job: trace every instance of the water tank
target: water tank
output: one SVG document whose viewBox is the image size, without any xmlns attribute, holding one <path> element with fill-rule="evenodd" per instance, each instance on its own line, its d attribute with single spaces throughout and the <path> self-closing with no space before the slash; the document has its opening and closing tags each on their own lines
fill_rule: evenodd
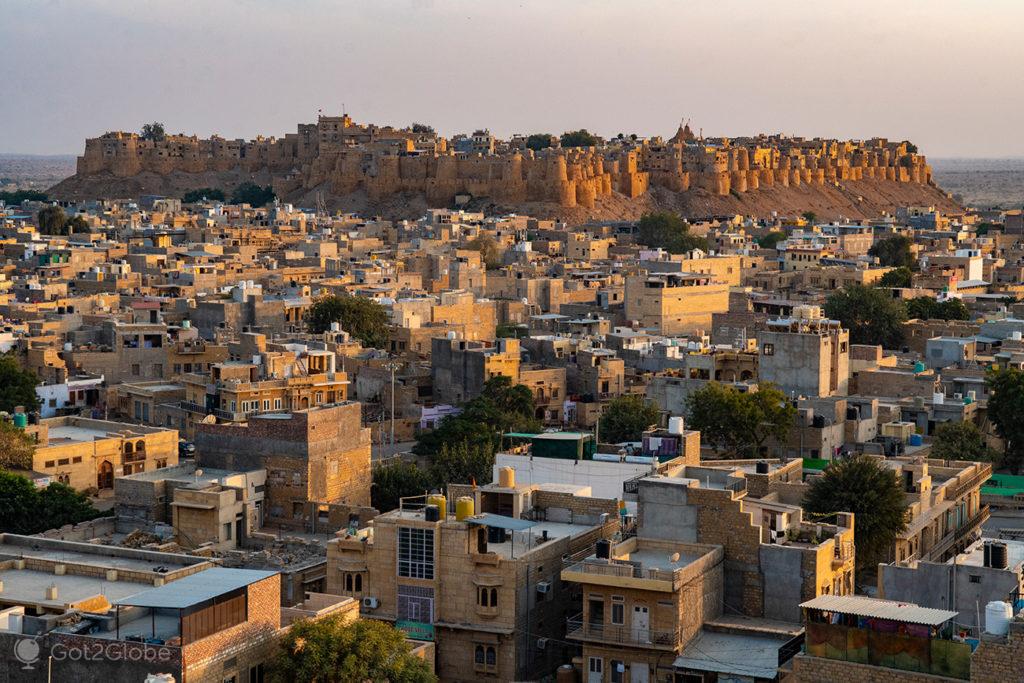
<svg viewBox="0 0 1024 683">
<path fill-rule="evenodd" d="M 558 667 L 556 675 L 556 683 L 577 683 L 578 679 L 576 668 L 571 664 L 564 664 Z"/>
<path fill-rule="evenodd" d="M 998 569 L 1006 569 L 1008 566 L 1008 551 L 1006 543 L 1001 542 L 992 542 L 990 550 L 990 567 Z"/>
<path fill-rule="evenodd" d="M 427 499 L 428 506 L 436 506 L 439 511 L 439 515 L 440 519 L 447 519 L 447 505 L 446 496 L 439 494 L 431 494 Z"/>
<path fill-rule="evenodd" d="M 430 522 L 436 522 L 440 521 L 440 512 L 439 508 L 435 505 L 427 505 L 424 509 L 424 517 L 425 521 Z"/>
<path fill-rule="evenodd" d="M 940 392 L 933 392 L 933 405 L 942 405 L 944 402 L 944 394 Z"/>
<path fill-rule="evenodd" d="M 182 329 L 191 329 L 191 324 L 190 320 L 186 320 L 188 319 L 182 321 L 181 325 Z"/>
<path fill-rule="evenodd" d="M 1018 330 L 1019 331 L 1015 331 L 1011 332 L 1011 339 L 1015 341 L 1019 341 L 1022 340 L 1022 332 Z"/>
<path fill-rule="evenodd" d="M 1009 624 L 1012 617 L 1012 610 L 1009 603 L 1001 601 L 993 601 L 986 604 L 984 629 L 986 633 L 997 635 L 1006 635 L 1008 632 Z"/>
<path fill-rule="evenodd" d="M 923 437 L 919 434 L 910 434 L 909 441 L 909 445 L 914 446 L 921 446 L 923 443 Z"/>
<path fill-rule="evenodd" d="M 669 418 L 668 425 L 668 432 L 675 435 L 679 435 L 683 434 L 684 428 L 684 422 L 682 417 L 674 416 Z"/>
<path fill-rule="evenodd" d="M 610 559 L 611 542 L 607 539 L 601 539 L 596 542 L 596 557 L 600 559 Z"/>
<path fill-rule="evenodd" d="M 917 361 L 914 365 L 914 373 L 921 373 L 926 370 L 926 366 L 922 361 Z"/>
<path fill-rule="evenodd" d="M 515 470 L 511 467 L 503 467 L 499 469 L 499 486 L 503 488 L 515 488 Z"/>
<path fill-rule="evenodd" d="M 813 428 L 818 429 L 823 429 L 826 425 L 824 416 L 820 415 L 816 415 L 813 417 L 812 424 Z"/>
<path fill-rule="evenodd" d="M 769 470 L 769 462 L 762 460 L 757 462 L 755 466 L 755 470 L 757 474 L 768 474 Z"/>
<path fill-rule="evenodd" d="M 66 342 L 63 346 L 63 350 L 66 352 L 72 352 L 74 347 L 73 343 L 71 342 Z"/>
<path fill-rule="evenodd" d="M 28 424 L 28 418 L 27 414 L 23 413 L 15 413 L 13 416 L 13 422 L 15 426 L 20 429 L 25 429 Z"/>
<path fill-rule="evenodd" d="M 475 503 L 473 498 L 468 496 L 461 496 L 456 501 L 456 519 L 461 521 L 473 516 L 475 512 Z"/>
</svg>

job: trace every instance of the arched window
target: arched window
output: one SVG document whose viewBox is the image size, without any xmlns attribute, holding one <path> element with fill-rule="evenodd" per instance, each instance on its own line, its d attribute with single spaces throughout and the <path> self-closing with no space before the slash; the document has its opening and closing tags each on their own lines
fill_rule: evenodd
<svg viewBox="0 0 1024 683">
<path fill-rule="evenodd" d="M 362 575 L 357 573 L 355 576 L 354 583 L 355 588 L 354 589 L 355 592 L 362 592 Z"/>
<path fill-rule="evenodd" d="M 140 440 L 136 442 L 136 446 L 135 447 L 137 452 L 144 452 L 146 447 L 145 445 L 145 441 L 141 440 Z"/>
<path fill-rule="evenodd" d="M 345 589 L 348 593 L 353 591 L 353 575 L 350 573 L 345 573 Z"/>
<path fill-rule="evenodd" d="M 497 607 L 497 588 L 490 588 L 490 607 Z"/>
<path fill-rule="evenodd" d="M 475 664 L 479 665 L 483 665 L 485 660 L 484 649 L 482 645 L 477 645 L 475 649 Z"/>
<path fill-rule="evenodd" d="M 486 649 L 486 664 L 488 667 L 492 667 L 496 665 L 496 651 L 494 647 L 488 646 Z"/>
<path fill-rule="evenodd" d="M 133 444 L 130 442 L 128 442 L 124 444 L 124 454 L 126 455 L 130 455 L 133 453 L 134 447 L 133 449 Z"/>
</svg>

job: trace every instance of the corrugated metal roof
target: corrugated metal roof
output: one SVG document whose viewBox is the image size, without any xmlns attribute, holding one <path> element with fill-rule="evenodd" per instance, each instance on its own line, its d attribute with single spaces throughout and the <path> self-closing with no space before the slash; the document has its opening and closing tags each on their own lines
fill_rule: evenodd
<svg viewBox="0 0 1024 683">
<path fill-rule="evenodd" d="M 859 596 L 845 596 L 823 595 L 803 603 L 799 607 L 851 614 L 859 616 L 932 626 L 938 626 L 956 617 L 958 613 L 953 611 L 922 607 L 912 603 L 892 601 Z"/>
<path fill-rule="evenodd" d="M 535 522 L 489 513 L 482 513 L 469 518 L 469 522 L 486 526 L 521 531 L 536 526 Z"/>
<path fill-rule="evenodd" d="M 215 567 L 183 578 L 153 589 L 147 590 L 117 601 L 117 605 L 180 609 L 184 609 L 209 600 L 264 579 L 274 576 L 278 572 Z"/>
</svg>

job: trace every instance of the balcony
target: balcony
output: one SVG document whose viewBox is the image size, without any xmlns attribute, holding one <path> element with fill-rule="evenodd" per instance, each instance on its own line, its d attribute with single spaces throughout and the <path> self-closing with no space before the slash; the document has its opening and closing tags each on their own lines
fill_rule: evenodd
<svg viewBox="0 0 1024 683">
<path fill-rule="evenodd" d="M 920 559 L 927 561 L 941 561 L 950 550 L 955 547 L 962 547 L 968 544 L 962 542 L 980 529 L 990 516 L 989 506 L 982 506 L 974 517 L 958 528 L 949 532 L 934 545 L 923 552 Z"/>
<path fill-rule="evenodd" d="M 955 501 L 972 490 L 978 487 L 990 478 L 992 473 L 992 467 L 990 463 L 983 463 L 978 466 L 977 471 L 957 483 L 946 496 L 946 500 Z"/>
<path fill-rule="evenodd" d="M 617 645 L 627 645 L 650 649 L 675 651 L 681 642 L 681 635 L 679 631 L 665 631 L 646 628 L 635 628 L 624 625 L 613 625 L 601 623 L 591 623 L 584 621 L 583 613 L 567 619 L 567 637 L 571 640 Z"/>
</svg>

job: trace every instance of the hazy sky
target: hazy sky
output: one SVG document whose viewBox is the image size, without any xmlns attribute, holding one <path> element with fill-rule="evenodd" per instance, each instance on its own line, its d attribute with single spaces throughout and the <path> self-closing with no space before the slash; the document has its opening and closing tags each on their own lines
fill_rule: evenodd
<svg viewBox="0 0 1024 683">
<path fill-rule="evenodd" d="M 1024 6 L 1020 0 L 671 0 L 405 1 L 247 0 L 0 0 L 0 152 L 81 154 L 85 139 L 115 129 L 136 130 L 146 121 L 163 121 L 169 131 L 242 137 L 293 132 L 297 122 L 314 122 L 319 108 L 334 114 L 345 106 L 356 121 L 406 125 L 421 120 L 449 135 L 485 126 L 502 136 L 515 132 L 556 132 L 583 127 L 606 136 L 621 133 L 672 135 L 682 115 L 710 135 L 742 135 L 765 131 L 813 136 L 910 138 L 931 156 L 1024 156 L 1024 41 L 1020 37 Z"/>
</svg>

